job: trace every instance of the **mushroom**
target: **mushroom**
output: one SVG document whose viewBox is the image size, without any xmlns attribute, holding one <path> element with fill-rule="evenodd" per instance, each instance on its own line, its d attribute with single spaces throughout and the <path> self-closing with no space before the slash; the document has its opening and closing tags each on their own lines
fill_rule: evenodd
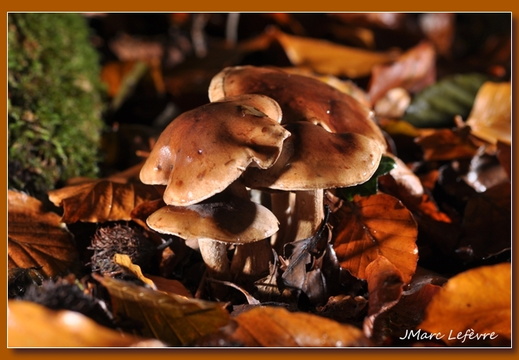
<svg viewBox="0 0 519 360">
<path fill-rule="evenodd" d="M 273 165 L 279 156 L 282 143 L 289 134 L 279 123 L 281 116 L 281 110 L 275 101 L 263 95 L 242 95 L 201 106 L 180 115 L 169 124 L 161 134 L 141 170 L 140 177 L 142 183 L 156 185 L 167 185 L 163 197 L 165 203 L 169 205 L 189 205 L 197 203 L 220 192 L 236 180 L 251 164 L 265 169 Z"/>
<path fill-rule="evenodd" d="M 281 243 L 274 248 L 279 251 L 282 244 L 308 237 L 316 231 L 324 217 L 323 190 L 328 189 L 358 185 L 368 180 L 376 170 L 380 161 L 383 150 L 379 143 L 363 135 L 352 133 L 345 133 L 341 134 L 331 133 L 319 126 L 308 122 L 296 122 L 284 125 L 292 135 L 284 141 L 282 152 L 276 163 L 268 169 L 263 170 L 250 168 L 243 175 L 243 181 L 246 186 L 254 188 L 288 191 L 296 195 L 290 199 L 292 211 L 288 215 L 285 235 L 278 234 Z M 273 210 L 275 214 L 280 197 L 275 195 L 273 199 Z"/>
<path fill-rule="evenodd" d="M 230 263 L 227 252 L 230 244 L 241 246 L 266 239 L 278 231 L 278 221 L 272 212 L 263 206 L 236 195 L 230 187 L 223 192 L 196 204 L 185 206 L 166 205 L 153 213 L 147 218 L 147 223 L 150 228 L 158 232 L 177 236 L 187 241 L 198 240 L 201 254 L 211 276 L 216 279 L 227 280 L 231 273 Z M 271 252 L 267 251 L 264 263 L 261 268 L 268 269 Z M 255 269 L 248 269 L 250 273 Z"/>
<path fill-rule="evenodd" d="M 201 106 L 180 115 L 169 124 L 161 134 L 141 170 L 140 179 L 144 184 L 167 185 L 162 198 L 167 206 L 153 214 L 147 220 L 148 225 L 157 231 L 175 235 L 190 240 L 197 236 L 200 253 L 213 276 L 223 279 L 228 270 L 227 250 L 229 245 L 266 239 L 278 230 L 278 223 L 274 215 L 265 214 L 268 210 L 252 203 L 229 198 L 227 205 L 218 195 L 235 183 L 247 167 L 254 166 L 265 169 L 273 165 L 280 155 L 283 141 L 291 134 L 279 123 L 282 114 L 278 104 L 267 96 L 244 94 Z M 263 227 L 259 228 L 258 221 Z"/>
<path fill-rule="evenodd" d="M 282 123 L 293 135 L 285 141 L 282 154 L 273 167 L 264 172 L 252 170 L 246 172 L 247 186 L 292 191 L 290 194 L 272 194 L 272 210 L 282 222 L 275 241 L 279 243 L 275 247 L 278 251 L 283 242 L 295 241 L 310 236 L 317 228 L 324 215 L 322 205 L 322 189 L 351 186 L 367 181 L 376 169 L 381 157 L 387 146 L 382 132 L 374 121 L 371 110 L 351 96 L 315 78 L 302 75 L 292 74 L 276 68 L 248 66 L 227 67 L 212 78 L 209 89 L 209 97 L 211 101 L 246 93 L 267 95 L 280 105 L 283 115 Z M 315 126 L 300 124 L 301 120 Z M 292 231 L 285 228 L 292 227 Z"/>
<path fill-rule="evenodd" d="M 374 121 L 371 110 L 351 96 L 313 77 L 289 73 L 277 68 L 269 67 L 246 66 L 227 67 L 212 78 L 209 88 L 209 100 L 214 101 L 242 94 L 262 94 L 274 99 L 281 107 L 283 114 L 282 124 L 297 121 L 308 121 L 320 125 L 330 132 L 339 133 L 346 133 L 351 132 L 361 134 L 378 141 L 381 145 L 386 146 L 384 137 L 380 129 Z"/>
</svg>

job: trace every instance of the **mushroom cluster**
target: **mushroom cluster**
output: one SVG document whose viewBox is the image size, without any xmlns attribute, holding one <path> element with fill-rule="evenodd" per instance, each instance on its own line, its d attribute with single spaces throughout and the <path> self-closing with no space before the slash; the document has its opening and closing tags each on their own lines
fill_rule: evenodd
<svg viewBox="0 0 519 360">
<path fill-rule="evenodd" d="M 369 180 L 377 168 L 386 147 L 383 135 L 371 117 L 370 110 L 350 96 L 316 79 L 307 76 L 290 74 L 280 69 L 249 66 L 237 66 L 224 69 L 212 79 L 209 89 L 209 103 L 184 113 L 173 120 L 160 135 L 140 173 L 141 182 L 148 184 L 166 185 L 163 197 L 166 206 L 149 216 L 147 222 L 151 229 L 163 233 L 172 234 L 197 244 L 211 277 L 228 280 L 232 271 L 259 277 L 266 270 L 273 256 L 272 247 L 279 252 L 284 244 L 311 236 L 318 228 L 324 217 L 323 190 L 357 185 Z M 251 200 L 251 190 L 266 192 L 270 201 L 263 204 Z M 231 260 L 227 254 L 230 244 L 235 245 L 235 252 Z"/>
</svg>

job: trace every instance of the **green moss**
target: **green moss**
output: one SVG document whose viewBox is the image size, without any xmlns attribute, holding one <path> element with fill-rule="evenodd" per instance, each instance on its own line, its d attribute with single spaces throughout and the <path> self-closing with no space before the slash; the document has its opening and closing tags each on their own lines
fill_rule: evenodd
<svg viewBox="0 0 519 360">
<path fill-rule="evenodd" d="M 62 181 L 75 176 L 96 176 L 98 169 L 100 135 L 103 123 L 101 115 L 103 107 L 99 64 L 97 54 L 90 41 L 89 27 L 81 15 L 69 13 L 53 14 L 35 13 L 13 14 L 8 14 L 8 86 L 9 96 L 8 119 L 8 137 L 9 187 L 29 192 L 36 196 L 42 195 Z"/>
</svg>

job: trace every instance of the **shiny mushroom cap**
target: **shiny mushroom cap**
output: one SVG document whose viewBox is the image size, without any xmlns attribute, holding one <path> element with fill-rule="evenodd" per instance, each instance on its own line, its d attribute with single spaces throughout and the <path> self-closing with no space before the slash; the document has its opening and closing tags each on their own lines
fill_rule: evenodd
<svg viewBox="0 0 519 360">
<path fill-rule="evenodd" d="M 371 177 L 377 168 L 384 150 L 378 142 L 360 134 L 352 133 L 335 134 L 327 131 L 321 127 L 308 122 L 297 122 L 284 125 L 292 135 L 284 141 L 282 153 L 275 165 L 265 170 L 249 168 L 243 176 L 244 183 L 251 188 L 266 188 L 279 190 L 292 191 L 335 188 L 352 186 L 363 183 Z"/>
<path fill-rule="evenodd" d="M 227 192 L 216 195 L 197 204 L 186 206 L 165 206 L 150 215 L 147 219 L 148 226 L 158 232 L 175 235 L 189 241 L 193 240 L 208 239 L 226 243 L 241 244 L 258 241 L 269 237 L 278 231 L 278 220 L 268 209 L 247 199 L 231 195 Z"/>
<path fill-rule="evenodd" d="M 264 169 L 273 165 L 279 156 L 284 139 L 289 136 L 289 132 L 280 125 L 281 113 L 279 106 L 274 100 L 262 95 L 243 95 L 207 104 L 182 114 L 172 121 L 161 134 L 141 170 L 140 179 L 144 184 L 167 185 L 163 198 L 167 205 L 188 205 L 197 203 L 220 192 L 237 179 L 250 164 Z"/>
<path fill-rule="evenodd" d="M 336 133 L 346 133 L 350 132 L 360 134 L 378 141 L 385 147 L 386 143 L 382 132 L 373 120 L 371 110 L 351 96 L 315 78 L 302 75 L 292 74 L 277 68 L 248 66 L 226 67 L 212 78 L 209 89 L 209 97 L 211 101 L 217 101 L 222 98 L 244 94 L 262 94 L 270 97 L 279 103 L 283 112 L 283 118 L 282 123 L 301 121 L 307 121 L 320 125 L 328 131 Z"/>
</svg>

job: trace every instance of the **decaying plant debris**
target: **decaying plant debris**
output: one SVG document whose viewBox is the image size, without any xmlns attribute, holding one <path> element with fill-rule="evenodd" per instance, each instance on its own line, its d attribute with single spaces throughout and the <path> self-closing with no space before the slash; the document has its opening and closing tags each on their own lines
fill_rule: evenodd
<svg viewBox="0 0 519 360">
<path fill-rule="evenodd" d="M 96 178 L 72 178 L 48 192 L 48 199 L 39 199 L 13 188 L 8 192 L 9 347 L 129 347 L 431 347 L 464 346 L 507 347 L 511 345 L 511 20 L 509 14 L 288 14 L 168 14 L 133 14 L 83 14 L 92 32 L 92 42 L 103 64 L 99 76 L 106 86 L 105 132 L 99 146 L 101 175 Z"/>
</svg>

